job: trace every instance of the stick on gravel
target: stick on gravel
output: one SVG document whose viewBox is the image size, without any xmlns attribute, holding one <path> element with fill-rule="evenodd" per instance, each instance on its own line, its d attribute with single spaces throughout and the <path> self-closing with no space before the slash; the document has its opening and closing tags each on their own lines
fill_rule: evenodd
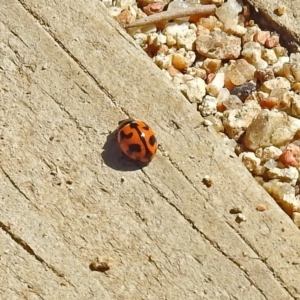
<svg viewBox="0 0 300 300">
<path fill-rule="evenodd" d="M 147 17 L 139 19 L 135 21 L 130 24 L 126 24 L 123 28 L 128 28 L 141 26 L 166 20 L 170 20 L 178 18 L 185 17 L 193 15 L 209 15 L 214 13 L 216 9 L 216 5 L 201 5 L 193 7 L 183 8 L 177 10 L 165 11 L 151 15 Z"/>
</svg>

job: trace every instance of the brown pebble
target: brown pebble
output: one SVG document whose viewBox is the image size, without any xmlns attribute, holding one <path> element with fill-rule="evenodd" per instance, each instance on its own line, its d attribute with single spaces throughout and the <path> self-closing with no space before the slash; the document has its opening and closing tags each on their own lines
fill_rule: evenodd
<svg viewBox="0 0 300 300">
<path fill-rule="evenodd" d="M 202 179 L 204 180 L 202 180 L 204 184 L 208 187 L 211 187 L 213 183 L 213 181 L 209 175 L 207 175 Z"/>
<path fill-rule="evenodd" d="M 89 266 L 90 270 L 93 271 L 105 272 L 109 270 L 110 268 L 107 262 L 99 262 L 98 260 L 94 260 L 94 262 L 93 260 Z"/>
<path fill-rule="evenodd" d="M 239 207 L 235 207 L 231 209 L 230 209 L 229 213 L 230 211 L 230 214 L 237 214 L 242 213 L 242 209 Z"/>
<path fill-rule="evenodd" d="M 89 265 L 91 271 L 96 271 L 104 273 L 110 269 L 110 267 L 108 263 L 111 262 L 111 259 L 106 257 L 97 257 L 90 263 L 90 267 Z"/>
<path fill-rule="evenodd" d="M 259 44 L 264 45 L 267 39 L 270 38 L 270 32 L 268 31 L 260 31 L 256 33 L 253 37 L 254 42 L 258 42 Z"/>
<path fill-rule="evenodd" d="M 273 35 L 266 40 L 265 45 L 265 46 L 269 48 L 273 48 L 279 45 L 279 36 L 275 34 Z"/>
<path fill-rule="evenodd" d="M 258 204 L 260 205 L 257 205 L 256 210 L 261 212 L 266 210 L 266 205 L 262 204 Z"/>
<path fill-rule="evenodd" d="M 276 11 L 277 15 L 280 16 L 281 16 L 286 13 L 287 8 L 286 6 L 282 4 L 278 4 Z"/>
</svg>

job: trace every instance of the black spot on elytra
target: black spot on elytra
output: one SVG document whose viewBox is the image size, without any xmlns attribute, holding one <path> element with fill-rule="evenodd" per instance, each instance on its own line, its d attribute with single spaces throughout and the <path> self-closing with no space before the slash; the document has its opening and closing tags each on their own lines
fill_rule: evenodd
<svg viewBox="0 0 300 300">
<path fill-rule="evenodd" d="M 132 132 L 128 134 L 124 134 L 126 133 L 122 130 L 121 129 L 120 136 L 121 140 L 125 139 L 129 139 L 132 138 L 133 134 Z"/>
<path fill-rule="evenodd" d="M 156 139 L 154 135 L 152 135 L 149 139 L 149 143 L 152 147 L 153 146 L 156 144 Z"/>
<path fill-rule="evenodd" d="M 130 152 L 141 152 L 142 150 L 140 145 L 138 144 L 130 144 L 128 149 L 129 149 Z"/>
</svg>

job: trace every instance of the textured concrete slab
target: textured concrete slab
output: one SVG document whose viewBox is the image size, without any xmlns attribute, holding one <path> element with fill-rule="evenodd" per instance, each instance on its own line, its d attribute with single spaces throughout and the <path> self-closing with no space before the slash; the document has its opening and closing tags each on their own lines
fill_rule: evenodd
<svg viewBox="0 0 300 300">
<path fill-rule="evenodd" d="M 0 143 L 1 191 L 0 232 L 1 277 L 5 279 L 5 285 L 0 291 L 1 299 L 253 299 L 300 299 L 299 268 L 300 235 L 294 224 L 255 181 L 231 151 L 217 135 L 203 127 L 198 113 L 172 85 L 118 24 L 111 19 L 99 1 L 85 1 L 71 0 L 52 3 L 45 0 L 3 0 L 0 5 L 0 30 L 1 34 L 0 55 L 0 120 L 1 136 Z M 155 129 L 160 143 L 160 149 L 154 161 L 144 169 L 123 159 L 117 147 L 113 132 L 118 122 L 128 116 L 145 120 Z M 238 225 L 228 210 L 240 206 L 248 221 Z M 105 272 L 92 272 L 89 266 L 97 257 L 111 268 Z M 209 174 L 213 181 L 212 187 L 206 187 L 201 180 Z M 261 214 L 254 209 L 261 202 L 269 208 Z"/>
</svg>

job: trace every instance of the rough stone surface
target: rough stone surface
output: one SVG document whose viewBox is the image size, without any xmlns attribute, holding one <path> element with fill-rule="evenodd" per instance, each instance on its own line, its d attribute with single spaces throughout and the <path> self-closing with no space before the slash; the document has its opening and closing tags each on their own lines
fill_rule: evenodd
<svg viewBox="0 0 300 300">
<path fill-rule="evenodd" d="M 110 18 L 99 1 L 2 0 L 0 4 L 0 28 L 1 32 L 0 55 L 0 126 L 1 130 L 0 149 L 0 210 L 1 299 L 222 299 L 296 299 L 300 297 L 299 284 L 299 263 L 300 241 L 298 229 L 288 217 L 256 182 L 217 134 L 201 126 L 201 118 L 195 108 L 172 86 L 170 82 L 115 21 Z M 114 132 L 118 122 L 127 117 L 142 118 L 155 129 L 160 145 L 158 155 L 149 166 L 143 168 L 124 159 L 116 144 Z M 237 223 L 229 211 L 237 205 L 243 207 L 242 213 L 247 222 Z M 110 267 L 105 273 L 93 271 L 89 267 L 98 258 Z M 200 180 L 209 174 L 213 184 L 208 188 Z M 257 212 L 255 207 L 262 202 L 269 208 L 263 212 Z"/>
</svg>

